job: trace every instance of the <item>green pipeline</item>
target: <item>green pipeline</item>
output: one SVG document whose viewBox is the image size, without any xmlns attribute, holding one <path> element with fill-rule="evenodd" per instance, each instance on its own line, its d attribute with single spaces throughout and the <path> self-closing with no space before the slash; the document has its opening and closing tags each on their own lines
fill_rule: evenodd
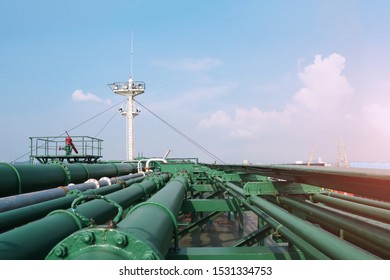
<svg viewBox="0 0 390 280">
<path fill-rule="evenodd" d="M 79 260 L 84 259 L 93 260 L 104 259 L 108 260 L 131 259 L 145 260 L 164 259 L 169 249 L 173 246 L 177 246 L 177 223 L 176 219 L 181 208 L 186 192 L 188 185 L 187 179 L 179 176 L 172 179 L 164 188 L 159 191 L 148 200 L 136 205 L 131 209 L 126 218 L 119 222 L 116 227 L 107 227 L 100 226 L 86 229 L 76 232 L 64 240 L 51 250 L 46 259 L 58 259 Z M 171 242 L 174 235 L 175 242 Z"/>
<path fill-rule="evenodd" d="M 52 212 L 44 218 L 35 221 L 6 232 L 0 235 L 0 259 L 19 259 L 23 260 L 30 259 L 44 259 L 51 249 L 62 240 L 78 230 L 91 225 L 92 222 L 98 224 L 105 224 L 118 213 L 118 208 L 102 199 L 93 199 L 82 204 L 77 207 L 77 215 L 73 208 L 66 210 L 57 210 Z M 129 188 L 126 180 L 126 188 L 107 195 L 106 194 L 105 198 L 125 209 L 129 207 L 141 199 L 154 192 L 164 185 L 169 179 L 169 175 L 164 174 L 151 177 L 146 179 L 143 182 L 132 184 Z M 88 222 L 84 222 L 87 218 Z"/>
<path fill-rule="evenodd" d="M 136 172 L 137 168 L 134 164 L 124 163 L 85 164 L 71 164 L 69 165 L 61 163 L 41 164 L 26 164 L 14 165 L 6 163 L 0 163 L 0 197 L 13 195 L 37 191 L 55 187 L 68 185 L 70 183 L 81 183 L 91 178 L 98 179 L 103 176 L 110 177 L 114 177 Z"/>
</svg>

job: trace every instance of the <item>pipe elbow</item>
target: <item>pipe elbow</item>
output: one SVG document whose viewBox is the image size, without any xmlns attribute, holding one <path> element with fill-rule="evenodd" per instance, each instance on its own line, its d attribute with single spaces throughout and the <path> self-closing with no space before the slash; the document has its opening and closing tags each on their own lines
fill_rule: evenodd
<svg viewBox="0 0 390 280">
<path fill-rule="evenodd" d="M 147 170 L 145 171 L 149 171 L 150 167 L 150 163 L 153 162 L 160 162 L 167 163 L 167 160 L 163 158 L 151 158 L 147 160 L 145 169 Z"/>
</svg>

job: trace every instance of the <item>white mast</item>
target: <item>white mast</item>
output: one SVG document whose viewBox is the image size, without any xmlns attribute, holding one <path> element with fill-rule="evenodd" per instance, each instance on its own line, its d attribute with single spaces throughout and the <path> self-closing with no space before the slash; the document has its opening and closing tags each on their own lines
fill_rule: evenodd
<svg viewBox="0 0 390 280">
<path fill-rule="evenodd" d="M 127 129 L 126 146 L 126 160 L 134 160 L 134 118 L 138 115 L 140 111 L 138 109 L 134 110 L 134 97 L 145 92 L 145 82 L 135 82 L 133 79 L 133 34 L 132 32 L 131 47 L 131 54 L 130 77 L 128 82 L 117 82 L 109 85 L 114 92 L 114 93 L 122 95 L 127 97 L 127 111 L 122 111 L 122 115 L 126 116 Z"/>
</svg>

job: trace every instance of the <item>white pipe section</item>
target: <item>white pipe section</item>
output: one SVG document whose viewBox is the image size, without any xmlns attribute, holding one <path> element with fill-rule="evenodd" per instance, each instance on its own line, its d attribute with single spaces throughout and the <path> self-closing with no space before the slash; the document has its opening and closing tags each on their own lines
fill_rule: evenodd
<svg viewBox="0 0 390 280">
<path fill-rule="evenodd" d="M 142 166 L 142 162 L 140 159 L 137 164 L 137 169 L 138 173 L 143 173 Z"/>
<path fill-rule="evenodd" d="M 148 171 L 149 171 L 150 167 L 150 162 L 160 162 L 167 163 L 167 160 L 163 158 L 151 158 L 147 160 L 145 170 Z"/>
</svg>

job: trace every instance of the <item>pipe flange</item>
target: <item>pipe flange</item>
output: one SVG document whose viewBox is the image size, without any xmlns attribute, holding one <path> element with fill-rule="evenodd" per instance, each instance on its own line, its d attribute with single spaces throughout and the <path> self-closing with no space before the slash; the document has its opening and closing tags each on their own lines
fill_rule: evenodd
<svg viewBox="0 0 390 280">
<path fill-rule="evenodd" d="M 113 165 L 116 171 L 116 175 L 114 176 L 120 176 L 120 173 L 118 168 L 116 164 L 112 162 L 108 162 L 112 165 Z"/>
<path fill-rule="evenodd" d="M 148 195 L 148 191 L 147 193 L 146 189 L 143 187 L 144 186 L 139 183 L 134 183 L 130 186 L 133 188 L 136 187 L 140 187 L 143 191 L 145 195 L 146 198 Z"/>
<path fill-rule="evenodd" d="M 66 166 L 63 162 L 57 161 L 52 161 L 48 164 L 53 164 L 58 165 L 63 169 L 66 177 L 66 179 L 64 183 L 66 185 L 70 184 L 71 182 L 71 174 L 69 169 L 67 165 Z"/>
<path fill-rule="evenodd" d="M 18 171 L 14 165 L 4 162 L 1 162 L 0 164 L 3 165 L 4 165 L 12 169 L 15 173 L 18 183 L 18 193 L 21 194 L 22 192 L 22 186 L 21 177 Z"/>
<path fill-rule="evenodd" d="M 163 260 L 164 256 L 157 250 L 154 245 L 142 237 L 132 233 L 126 233 L 119 228 L 111 229 L 99 226 L 99 227 L 90 228 L 75 232 L 63 240 L 53 248 L 45 258 L 47 260 L 79 260 L 85 258 L 86 255 L 92 257 L 90 258 L 98 259 L 102 252 L 104 252 L 104 260 L 110 259 L 115 260 L 121 259 L 124 260 Z"/>
<path fill-rule="evenodd" d="M 165 206 L 164 205 L 157 202 L 148 201 L 137 204 L 132 208 L 131 208 L 127 215 L 129 215 L 137 209 L 141 207 L 149 205 L 156 206 L 160 208 L 166 212 L 173 223 L 174 227 L 174 231 L 175 249 L 179 248 L 178 247 L 179 240 L 178 231 L 178 224 L 175 216 L 170 209 Z"/>
<path fill-rule="evenodd" d="M 89 179 L 90 177 L 89 170 L 88 169 L 84 164 L 80 163 L 79 162 L 79 166 L 80 166 L 85 170 L 86 174 L 86 178 Z"/>
</svg>

